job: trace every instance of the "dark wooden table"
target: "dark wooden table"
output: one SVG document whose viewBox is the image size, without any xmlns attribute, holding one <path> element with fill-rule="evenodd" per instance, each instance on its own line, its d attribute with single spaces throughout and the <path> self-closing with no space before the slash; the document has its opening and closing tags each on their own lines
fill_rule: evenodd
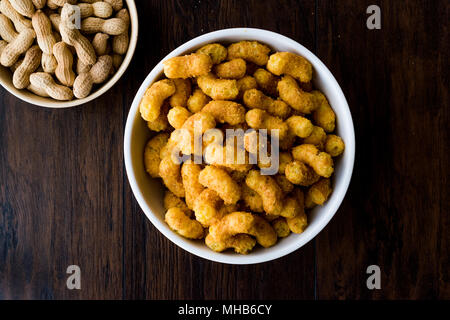
<svg viewBox="0 0 450 320">
<path fill-rule="evenodd" d="M 51 110 L 29 105 L 0 89 L 0 299 L 355 299 L 411 299 L 450 298 L 449 259 L 450 238 L 449 201 L 449 4 L 448 0 L 430 1 L 347 0 L 339 1 L 277 1 L 255 0 L 239 1 L 137 0 L 140 29 L 138 48 L 128 71 L 114 88 L 92 103 L 66 110 Z M 244 26 L 262 28 L 278 32 L 294 39 L 314 52 L 332 71 L 347 97 L 354 120 L 357 142 L 355 169 L 348 194 L 333 220 L 315 239 L 296 252 L 272 262 L 248 266 L 223 265 L 198 258 L 178 248 L 159 233 L 143 214 L 133 196 L 126 177 L 123 158 L 123 132 L 127 114 L 136 91 L 147 74 L 164 55 L 191 38 L 217 29 Z M 66 267 L 74 263 L 82 269 L 82 290 L 67 290 L 66 285 Z M 381 7 L 382 26 L 380 30 L 368 30 L 366 8 L 372 3 Z M 373 263 L 381 268 L 381 290 L 368 290 L 366 268 Z"/>
</svg>

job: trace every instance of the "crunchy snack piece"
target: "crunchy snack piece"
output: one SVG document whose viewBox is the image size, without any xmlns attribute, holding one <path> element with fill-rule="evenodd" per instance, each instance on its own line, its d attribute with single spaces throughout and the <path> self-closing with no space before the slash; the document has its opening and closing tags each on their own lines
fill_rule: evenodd
<svg viewBox="0 0 450 320">
<path fill-rule="evenodd" d="M 175 195 L 170 191 L 166 190 L 164 198 L 164 207 L 166 211 L 170 209 L 175 207 L 181 209 L 188 217 L 192 217 L 193 213 L 188 207 L 181 197 L 180 198 Z"/>
<path fill-rule="evenodd" d="M 178 148 L 184 155 L 194 154 L 196 150 L 194 150 L 195 126 L 198 126 L 199 133 L 203 134 L 203 133 L 209 129 L 215 128 L 216 124 L 213 116 L 208 113 L 201 112 L 192 115 L 184 122 L 180 130 L 173 131 L 169 140 L 173 145 L 178 146 Z"/>
<path fill-rule="evenodd" d="M 225 204 L 235 204 L 241 197 L 241 190 L 239 186 L 230 176 L 225 170 L 209 165 L 204 168 L 200 173 L 199 177 L 199 181 L 202 185 L 215 191 L 223 199 Z"/>
<path fill-rule="evenodd" d="M 300 214 L 303 210 L 303 209 L 300 205 L 296 196 L 289 196 L 283 200 L 283 207 L 279 215 L 286 218 L 293 218 Z"/>
<path fill-rule="evenodd" d="M 332 191 L 332 189 L 330 185 L 330 179 L 321 179 L 310 187 L 306 195 L 306 202 L 311 203 L 315 205 L 323 205 L 324 203 L 329 197 Z"/>
<path fill-rule="evenodd" d="M 213 116 L 207 113 L 200 112 L 202 113 L 198 113 L 194 114 L 187 119 L 183 125 L 182 128 L 186 129 L 193 133 L 194 133 L 194 127 L 197 121 L 201 126 L 201 133 L 203 133 L 207 130 L 210 129 L 215 128 L 216 124 L 216 122 Z"/>
<path fill-rule="evenodd" d="M 224 136 L 223 131 L 217 128 L 215 128 L 203 134 L 203 139 L 202 143 L 203 149 L 202 151 L 204 155 L 205 154 L 209 145 L 218 145 L 223 146 L 223 140 Z M 207 114 L 212 117 L 209 113 L 205 113 Z"/>
<path fill-rule="evenodd" d="M 219 209 L 219 213 L 222 217 L 230 213 L 234 212 L 238 210 L 238 205 L 236 204 L 223 204 Z"/>
<path fill-rule="evenodd" d="M 316 205 L 312 200 L 312 198 L 310 197 L 305 196 L 305 208 L 307 209 L 311 209 L 315 207 Z"/>
<path fill-rule="evenodd" d="M 345 145 L 341 137 L 331 134 L 327 135 L 325 143 L 325 151 L 333 157 L 336 157 L 343 153 L 345 148 Z"/>
<path fill-rule="evenodd" d="M 190 116 L 184 123 L 181 129 L 185 129 L 190 132 L 190 133 L 193 139 L 194 134 L 195 126 L 199 126 L 200 132 L 201 133 L 203 133 L 209 129 L 215 128 L 216 124 L 216 122 L 213 116 L 208 113 L 199 112 L 201 113 L 196 113 Z"/>
<path fill-rule="evenodd" d="M 191 161 L 187 161 L 182 165 L 181 169 L 181 173 L 182 181 L 185 191 L 185 198 L 187 206 L 191 209 L 195 208 L 194 207 L 195 199 L 200 195 L 205 188 L 199 183 L 198 178 L 200 173 L 202 169 L 200 165 L 196 164 Z"/>
<path fill-rule="evenodd" d="M 284 174 L 278 174 L 274 176 L 274 177 L 277 183 L 285 194 L 290 193 L 294 188 L 294 187 L 293 183 L 288 180 Z"/>
<path fill-rule="evenodd" d="M 195 113 L 200 112 L 205 105 L 211 100 L 201 89 L 197 88 L 188 99 L 187 102 L 187 106 L 189 110 L 193 113 Z"/>
<path fill-rule="evenodd" d="M 239 59 L 233 59 L 229 61 L 214 66 L 214 72 L 219 78 L 232 79 L 239 79 L 245 76 L 246 72 L 246 63 L 243 59 L 237 58 Z"/>
<path fill-rule="evenodd" d="M 270 168 L 271 164 L 271 159 L 268 157 L 261 160 L 259 158 L 258 161 L 257 165 L 260 169 L 269 168 Z"/>
<path fill-rule="evenodd" d="M 188 217 L 182 209 L 175 207 L 168 209 L 165 215 L 165 220 L 171 229 L 175 231 L 182 236 L 187 238 L 194 239 L 200 239 L 204 237 L 204 230 L 199 222 Z"/>
<path fill-rule="evenodd" d="M 298 234 L 303 232 L 307 226 L 307 217 L 304 211 L 304 196 L 303 192 L 299 189 L 295 189 L 294 191 L 294 195 L 298 201 L 298 205 L 300 209 L 299 213 L 294 217 L 290 218 L 286 218 L 286 221 L 288 225 L 291 232 L 296 233 Z"/>
<path fill-rule="evenodd" d="M 286 165 L 285 169 L 285 173 L 286 177 L 290 182 L 303 186 L 309 186 L 318 181 L 320 177 L 313 169 L 302 162 L 297 160 L 294 160 Z"/>
<path fill-rule="evenodd" d="M 319 150 L 323 150 L 324 148 L 325 141 L 327 136 L 325 132 L 322 127 L 317 126 L 313 126 L 313 129 L 311 134 L 307 137 L 303 139 L 303 143 L 306 144 L 312 144 L 316 146 Z"/>
<path fill-rule="evenodd" d="M 283 101 L 280 99 L 275 99 L 277 100 L 273 100 L 272 107 L 267 110 L 268 112 L 274 114 L 272 115 L 277 116 L 283 119 L 287 118 L 291 113 L 292 109 Z"/>
<path fill-rule="evenodd" d="M 291 106 L 292 108 L 305 114 L 309 114 L 316 109 L 316 105 L 314 95 L 310 93 L 303 91 L 298 85 L 294 78 L 287 75 L 282 78 L 278 83 L 278 90 L 281 99 Z"/>
<path fill-rule="evenodd" d="M 248 130 L 251 128 L 246 124 L 248 123 L 244 122 L 236 125 L 232 125 L 225 123 L 220 126 L 220 129 L 225 132 L 226 132 L 226 129 L 231 129 L 236 130 L 240 129 L 244 131 Z"/>
<path fill-rule="evenodd" d="M 209 233 L 213 239 L 220 242 L 224 241 L 238 234 L 247 234 L 255 236 L 258 243 L 264 247 L 269 247 L 275 244 L 277 240 L 277 236 L 275 231 L 269 223 L 262 218 L 254 214 L 247 212 L 237 211 L 239 212 L 233 212 L 227 215 L 218 222 L 209 228 Z"/>
<path fill-rule="evenodd" d="M 330 133 L 334 131 L 335 127 L 336 116 L 333 110 L 329 104 L 326 97 L 320 92 L 316 90 L 312 91 L 312 93 L 315 98 L 316 108 L 313 113 L 313 119 L 316 124 L 317 125 L 323 128 L 325 132 Z"/>
<path fill-rule="evenodd" d="M 236 125 L 245 122 L 245 108 L 240 104 L 232 101 L 220 100 L 209 101 L 209 103 L 203 107 L 202 112 L 208 113 L 212 115 L 218 123 L 227 123 L 231 125 Z"/>
<path fill-rule="evenodd" d="M 274 179 L 270 176 L 266 176 L 262 175 L 258 170 L 252 170 L 248 173 L 246 181 L 247 186 L 256 192 L 262 198 L 264 211 L 269 214 L 279 214 L 283 206 L 282 201 L 282 191 Z"/>
<path fill-rule="evenodd" d="M 311 135 L 312 132 L 314 127 L 310 120 L 301 116 L 290 116 L 286 121 L 289 127 L 290 132 L 301 138 L 305 138 Z"/>
<path fill-rule="evenodd" d="M 290 150 L 294 145 L 296 141 L 297 136 L 292 133 L 288 130 L 285 137 L 279 141 L 279 146 L 281 150 Z"/>
<path fill-rule="evenodd" d="M 243 97 L 244 103 L 247 107 L 252 109 L 257 108 L 265 110 L 272 115 L 284 119 L 290 114 L 291 110 L 289 106 L 284 102 L 280 100 L 275 100 L 267 96 L 262 92 L 256 89 L 250 89 L 245 92 Z"/>
<path fill-rule="evenodd" d="M 175 163 L 169 155 L 168 157 L 162 158 L 160 163 L 159 170 L 159 175 L 162 179 L 166 187 L 178 197 L 185 197 L 185 191 L 181 176 L 180 168 L 180 164 Z"/>
<path fill-rule="evenodd" d="M 271 148 L 270 143 L 264 139 L 260 139 L 259 133 L 255 130 L 251 130 L 253 131 L 246 132 L 244 136 L 244 148 L 252 157 L 256 157 L 258 160 L 258 166 L 263 167 L 270 167 L 270 163 L 269 152 Z"/>
<path fill-rule="evenodd" d="M 243 149 L 239 155 L 238 150 L 237 145 L 230 144 L 226 144 L 223 146 L 217 143 L 211 143 L 204 149 L 204 158 L 206 163 L 213 165 L 235 171 L 244 172 L 248 172 L 252 166 L 249 162 L 248 156 Z"/>
<path fill-rule="evenodd" d="M 154 178 L 159 177 L 159 166 L 161 161 L 160 156 L 160 152 L 163 147 L 168 142 L 169 135 L 165 133 L 162 133 L 157 135 L 148 141 L 145 147 L 144 154 L 144 163 L 146 171 Z"/>
<path fill-rule="evenodd" d="M 182 159 L 178 156 L 189 155 L 194 154 L 194 141 L 191 134 L 188 130 L 183 130 L 175 130 L 171 132 L 169 140 L 167 144 L 161 151 L 161 159 L 168 157 L 176 163 L 180 163 Z"/>
<path fill-rule="evenodd" d="M 233 80 L 227 79 L 219 79 L 215 78 L 211 73 L 207 75 L 198 77 L 197 81 L 198 85 L 204 93 L 210 97 L 215 100 L 232 100 L 236 98 L 239 93 L 239 89 L 238 89 L 236 80 L 232 79 Z"/>
<path fill-rule="evenodd" d="M 218 64 L 225 60 L 227 55 L 227 50 L 223 45 L 216 43 L 211 43 L 213 44 L 208 44 L 202 47 L 195 52 L 200 53 L 206 54 L 210 57 L 213 64 Z"/>
<path fill-rule="evenodd" d="M 258 87 L 259 87 L 267 94 L 274 97 L 279 95 L 278 94 L 277 86 L 278 84 L 279 78 L 275 76 L 271 73 L 264 69 L 261 68 L 257 69 L 253 75 L 256 80 Z"/>
<path fill-rule="evenodd" d="M 291 232 L 299 234 L 303 232 L 306 229 L 307 225 L 307 217 L 305 213 L 304 212 L 292 218 L 286 218 L 287 223 Z"/>
<path fill-rule="evenodd" d="M 195 154 L 195 150 L 194 140 L 190 132 L 186 130 L 175 130 L 171 132 L 169 140 L 167 145 L 162 149 L 161 154 L 161 159 L 168 157 L 176 163 L 181 162 L 180 156 L 189 155 Z"/>
<path fill-rule="evenodd" d="M 139 106 L 141 115 L 144 120 L 149 121 L 153 121 L 157 119 L 160 113 L 161 107 L 166 99 L 176 92 L 176 88 L 172 80 L 168 79 L 164 79 L 156 82 L 151 85 L 146 91 L 141 101 Z"/>
<path fill-rule="evenodd" d="M 270 134 L 274 134 L 272 130 L 278 130 L 278 135 L 280 140 L 283 140 L 287 134 L 288 128 L 287 124 L 277 117 L 272 116 L 264 110 L 258 109 L 252 109 L 247 112 L 245 116 L 245 120 L 250 127 L 254 129 L 267 129 Z"/>
<path fill-rule="evenodd" d="M 263 203 L 261 196 L 252 189 L 250 188 L 244 183 L 242 186 L 242 198 L 246 206 L 253 212 L 264 212 Z"/>
<path fill-rule="evenodd" d="M 171 107 L 186 107 L 187 105 L 187 101 L 190 96 L 191 92 L 191 83 L 189 80 L 185 79 L 173 79 L 173 82 L 175 86 L 176 90 L 174 94 L 170 97 L 169 102 Z"/>
<path fill-rule="evenodd" d="M 193 53 L 193 54 L 171 58 L 163 62 L 164 68 L 164 72 L 167 78 L 180 78 L 184 79 L 192 77 L 202 76 L 207 75 L 210 71 L 212 67 L 212 63 L 211 59 L 207 54 L 201 53 Z"/>
<path fill-rule="evenodd" d="M 249 162 L 254 164 L 257 159 L 257 166 L 262 169 L 266 169 L 270 168 L 275 170 L 275 165 L 278 161 L 278 172 L 280 172 L 279 165 L 279 157 L 277 158 L 275 154 L 271 155 L 272 149 L 270 142 L 265 139 L 261 139 L 257 131 L 253 130 L 248 132 L 244 134 L 244 148 L 248 151 L 249 155 Z M 275 173 L 275 171 L 272 172 Z"/>
<path fill-rule="evenodd" d="M 228 52 L 227 59 L 229 60 L 237 58 L 241 58 L 248 61 L 252 62 L 260 66 L 265 65 L 269 59 L 268 54 L 270 52 L 270 48 L 258 42 L 254 41 L 242 41 L 235 43 L 231 44 L 228 48 Z"/>
<path fill-rule="evenodd" d="M 280 152 L 279 155 L 279 169 L 278 173 L 281 174 L 285 174 L 285 171 L 286 167 L 293 159 L 290 153 L 288 152 Z"/>
<path fill-rule="evenodd" d="M 160 154 L 160 158 L 163 159 L 172 155 L 172 153 L 177 145 L 177 141 L 172 139 L 173 134 L 174 136 L 175 131 L 171 133 L 168 141 L 161 149 Z"/>
<path fill-rule="evenodd" d="M 169 110 L 169 106 L 168 102 L 164 102 L 160 110 L 159 116 L 153 121 L 149 121 L 147 122 L 147 126 L 150 130 L 158 132 L 166 130 L 169 128 L 168 115 Z"/>
<path fill-rule="evenodd" d="M 166 118 L 169 124 L 176 129 L 180 129 L 186 121 L 192 114 L 185 108 L 180 106 L 176 107 L 171 108 L 169 111 Z"/>
<path fill-rule="evenodd" d="M 312 77 L 312 66 L 310 62 L 301 56 L 293 53 L 287 52 L 278 52 L 271 55 L 267 64 L 267 70 L 276 75 L 280 75 L 285 74 L 289 75 L 302 82 L 307 82 L 311 81 Z"/>
<path fill-rule="evenodd" d="M 307 164 L 314 169 L 315 172 L 319 175 L 327 178 L 330 177 L 334 170 L 333 165 L 333 161 L 331 157 L 328 153 L 324 152 L 320 152 L 314 145 L 306 144 L 302 144 L 292 149 L 292 154 L 294 159 L 301 161 Z"/>
<path fill-rule="evenodd" d="M 237 85 L 239 92 L 237 97 L 235 98 L 238 100 L 242 99 L 246 91 L 252 89 L 256 89 L 257 87 L 256 79 L 251 76 L 247 75 L 237 81 Z"/>
<path fill-rule="evenodd" d="M 253 248 L 256 244 L 256 240 L 250 236 L 245 234 L 238 234 L 234 236 L 228 238 L 222 241 L 215 240 L 212 236 L 208 234 L 205 239 L 205 244 L 212 250 L 217 252 L 221 252 L 229 248 L 233 248 L 236 253 L 243 254 L 248 254 Z"/>
<path fill-rule="evenodd" d="M 194 201 L 194 210 L 196 219 L 201 223 L 203 227 L 208 227 L 218 222 L 225 215 L 225 211 L 221 210 L 223 206 L 223 201 L 216 192 L 207 188 L 203 190 L 203 191 L 196 195 L 196 199 Z"/>
<path fill-rule="evenodd" d="M 271 224 L 277 234 L 278 237 L 281 238 L 287 237 L 290 233 L 290 230 L 286 220 L 284 217 L 279 217 L 272 221 Z"/>
</svg>

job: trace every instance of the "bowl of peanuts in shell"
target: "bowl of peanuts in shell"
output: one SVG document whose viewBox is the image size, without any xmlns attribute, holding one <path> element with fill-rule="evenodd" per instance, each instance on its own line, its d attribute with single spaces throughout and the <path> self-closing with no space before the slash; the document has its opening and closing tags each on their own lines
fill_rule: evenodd
<svg viewBox="0 0 450 320">
<path fill-rule="evenodd" d="M 124 155 L 127 174 L 134 195 L 145 215 L 162 234 L 178 246 L 195 255 L 216 262 L 231 264 L 253 264 L 273 260 L 294 252 L 312 239 L 327 225 L 338 209 L 348 189 L 353 169 L 355 154 L 355 136 L 350 110 L 342 90 L 329 70 L 313 53 L 292 39 L 271 31 L 249 28 L 235 28 L 216 31 L 199 36 L 175 49 L 154 67 L 142 84 L 131 106 L 126 124 L 124 142 Z M 224 133 L 230 129 L 243 132 L 241 144 L 227 138 L 222 145 L 210 137 L 209 132 Z M 203 149 L 195 149 L 196 132 L 202 134 L 199 144 Z M 261 156 L 264 146 L 273 157 L 268 160 Z M 235 160 L 241 150 L 243 156 L 240 162 Z M 237 153 L 228 153 L 230 148 Z"/>
<path fill-rule="evenodd" d="M 0 0 L 0 84 L 8 91 L 20 99 L 34 105 L 52 108 L 66 108 L 83 104 L 97 98 L 111 88 L 122 76 L 130 63 L 136 47 L 138 31 L 138 17 L 134 0 Z"/>
</svg>

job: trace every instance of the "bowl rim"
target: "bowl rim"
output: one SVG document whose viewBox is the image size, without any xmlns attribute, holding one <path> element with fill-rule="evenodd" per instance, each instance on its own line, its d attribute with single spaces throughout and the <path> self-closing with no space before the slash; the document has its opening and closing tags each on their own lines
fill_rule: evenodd
<svg viewBox="0 0 450 320">
<path fill-rule="evenodd" d="M 150 72 L 142 83 L 134 98 L 127 118 L 124 137 L 124 156 L 126 173 L 133 193 L 141 209 L 150 221 L 162 234 L 176 245 L 192 254 L 211 261 L 227 264 L 236 264 L 241 265 L 254 264 L 271 261 L 282 257 L 295 251 L 317 236 L 326 226 L 336 213 L 345 196 L 349 186 L 353 170 L 355 157 L 355 138 L 353 122 L 349 106 L 342 90 L 335 78 L 322 61 L 308 49 L 292 39 L 272 31 L 254 28 L 229 28 L 210 32 L 194 38 L 176 48 L 161 60 Z M 308 58 L 316 69 L 320 68 L 322 73 L 330 84 L 336 91 L 344 113 L 349 125 L 349 139 L 346 143 L 347 160 L 341 170 L 345 172 L 339 182 L 341 187 L 336 199 L 328 209 L 326 217 L 322 217 L 319 224 L 315 228 L 309 227 L 301 234 L 305 236 L 285 247 L 278 250 L 257 256 L 236 254 L 232 256 L 213 252 L 207 254 L 199 250 L 186 239 L 180 237 L 163 223 L 158 220 L 157 216 L 147 204 L 144 196 L 138 185 L 132 162 L 131 138 L 140 101 L 148 86 L 158 78 L 163 71 L 163 63 L 166 59 L 188 53 L 201 43 L 211 43 L 236 34 L 247 33 L 250 40 L 258 41 L 258 36 L 263 34 L 268 37 L 277 37 L 282 41 L 296 47 L 301 51 L 308 53 Z"/>
<path fill-rule="evenodd" d="M 137 45 L 138 35 L 138 14 L 134 0 L 124 0 L 126 1 L 130 16 L 130 22 L 131 28 L 129 45 L 123 61 L 116 73 L 105 83 L 95 91 L 84 98 L 80 99 L 75 99 L 68 101 L 60 101 L 47 97 L 41 97 L 33 93 L 28 91 L 24 94 L 24 89 L 21 90 L 16 88 L 10 83 L 3 81 L 0 77 L 0 85 L 4 88 L 11 94 L 21 100 L 34 105 L 42 107 L 58 109 L 68 108 L 78 106 L 89 102 L 101 96 L 115 85 L 125 72 L 127 69 L 133 57 Z"/>
</svg>

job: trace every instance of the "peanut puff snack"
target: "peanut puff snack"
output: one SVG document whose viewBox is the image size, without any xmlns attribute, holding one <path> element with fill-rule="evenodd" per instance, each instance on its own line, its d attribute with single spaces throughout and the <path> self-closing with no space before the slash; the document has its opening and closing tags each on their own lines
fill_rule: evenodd
<svg viewBox="0 0 450 320">
<path fill-rule="evenodd" d="M 307 211 L 326 202 L 332 192 L 331 180 L 334 170 L 334 159 L 344 153 L 345 143 L 335 132 L 336 116 L 325 96 L 312 86 L 313 67 L 304 57 L 288 52 L 274 52 L 265 44 L 254 41 L 241 41 L 225 46 L 219 43 L 208 44 L 189 54 L 164 60 L 164 77 L 150 85 L 139 105 L 141 115 L 153 133 L 144 150 L 144 162 L 147 173 L 154 178 L 160 178 L 166 190 L 164 201 L 166 222 L 173 231 L 188 239 L 202 239 L 211 250 L 218 252 L 231 249 L 240 254 L 248 254 L 257 246 L 267 248 L 293 233 L 302 233 L 308 225 Z M 242 147 L 227 135 L 230 130 L 244 132 Z M 266 174 L 264 170 L 273 165 L 274 160 L 278 163 L 274 174 Z M 270 142 L 264 141 L 258 130 L 266 132 Z M 201 141 L 196 144 L 195 132 L 203 134 Z M 175 159 L 174 154 L 181 155 L 184 160 Z M 262 149 L 269 155 L 265 159 Z"/>
</svg>

